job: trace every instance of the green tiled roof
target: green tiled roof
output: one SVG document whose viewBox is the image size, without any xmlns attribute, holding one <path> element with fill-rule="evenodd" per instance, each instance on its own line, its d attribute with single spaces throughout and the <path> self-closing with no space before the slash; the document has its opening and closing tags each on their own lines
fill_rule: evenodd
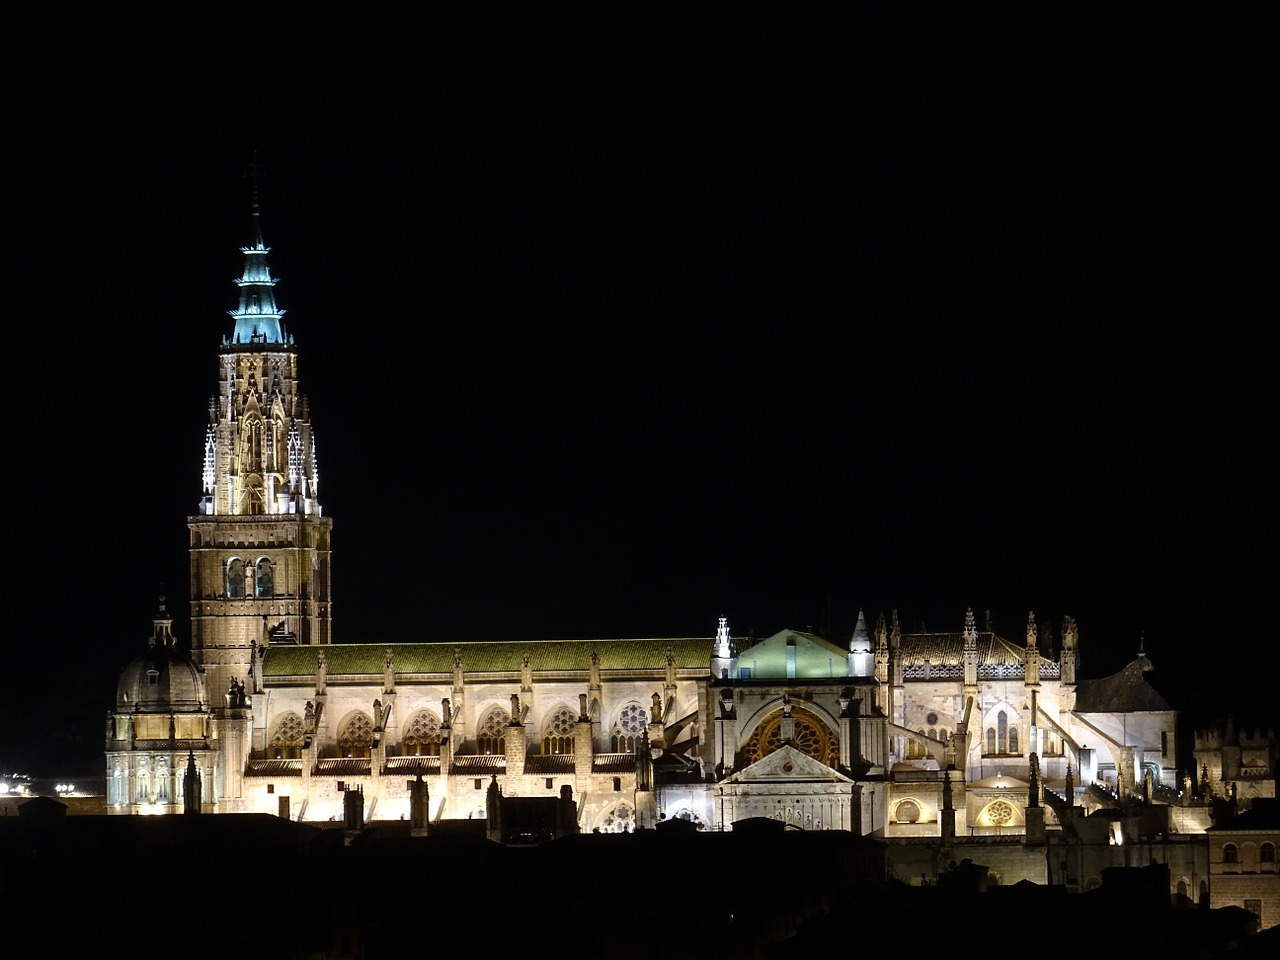
<svg viewBox="0 0 1280 960">
<path fill-rule="evenodd" d="M 461 653 L 464 671 L 486 673 L 519 671 L 527 654 L 534 672 L 588 671 L 592 652 L 599 655 L 601 670 L 659 670 L 665 668 L 667 650 L 673 653 L 677 669 L 709 671 L 713 640 L 706 638 L 601 639 L 570 641 L 520 641 L 453 643 L 352 644 L 317 646 L 270 646 L 263 659 L 264 677 L 307 676 L 315 674 L 317 655 L 321 649 L 325 652 L 328 675 L 382 675 L 384 651 L 389 647 L 394 651 L 394 663 L 397 674 L 452 674 L 455 650 Z"/>
</svg>

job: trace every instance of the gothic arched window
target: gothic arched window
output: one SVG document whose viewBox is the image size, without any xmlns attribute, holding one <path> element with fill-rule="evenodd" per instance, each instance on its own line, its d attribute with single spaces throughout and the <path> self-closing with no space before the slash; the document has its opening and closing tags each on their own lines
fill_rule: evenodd
<svg viewBox="0 0 1280 960">
<path fill-rule="evenodd" d="M 997 715 L 997 747 L 999 754 L 1007 753 L 1008 735 L 1008 720 L 1006 712 L 1002 710 Z"/>
<path fill-rule="evenodd" d="M 269 743 L 268 756 L 275 759 L 300 759 L 304 739 L 302 718 L 295 712 L 290 711 L 282 715 L 276 720 Z"/>
<path fill-rule="evenodd" d="M 362 712 L 355 712 L 346 719 L 341 728 L 338 739 L 339 756 L 350 758 L 366 758 L 370 757 L 373 740 L 373 723 L 371 718 Z"/>
<path fill-rule="evenodd" d="M 627 704 L 620 710 L 611 734 L 611 753 L 633 753 L 642 740 L 648 724 L 648 713 L 638 702 L 632 702 Z"/>
<path fill-rule="evenodd" d="M 260 467 L 263 462 L 263 440 L 264 434 L 262 420 L 256 417 L 248 418 L 246 425 L 246 445 L 245 452 L 251 464 L 256 468 Z"/>
<path fill-rule="evenodd" d="M 574 733 L 577 720 L 576 713 L 567 706 L 561 706 L 547 719 L 544 729 L 541 752 L 545 755 L 567 755 L 574 753 Z"/>
<path fill-rule="evenodd" d="M 986 745 L 985 754 L 991 756 L 996 755 L 997 751 L 997 734 L 995 728 L 987 728 L 985 737 Z"/>
<path fill-rule="evenodd" d="M 606 814 L 600 822 L 599 829 L 601 833 L 631 833 L 635 827 L 634 813 L 629 805 L 625 803 L 619 803 Z"/>
<path fill-rule="evenodd" d="M 1013 754 L 1020 753 L 1019 744 L 1019 736 L 1017 727 L 1009 727 L 1008 736 L 1008 753 Z"/>
<path fill-rule="evenodd" d="M 240 599 L 244 597 L 245 587 L 245 570 L 243 561 L 238 557 L 233 557 L 227 562 L 226 573 L 226 595 L 228 599 Z"/>
<path fill-rule="evenodd" d="M 486 713 L 477 730 L 477 746 L 480 754 L 505 754 L 505 729 L 511 723 L 510 715 L 500 707 L 493 707 Z"/>
<path fill-rule="evenodd" d="M 438 756 L 442 737 L 440 720 L 429 710 L 419 710 L 411 716 L 405 727 L 403 742 L 404 756 Z"/>
<path fill-rule="evenodd" d="M 267 511 L 261 479 L 255 475 L 246 481 L 242 502 L 241 514 L 257 516 L 265 515 Z"/>
<path fill-rule="evenodd" d="M 268 598 L 274 596 L 274 565 L 269 558 L 263 557 L 257 561 L 255 569 L 255 596 L 259 598 Z"/>
</svg>

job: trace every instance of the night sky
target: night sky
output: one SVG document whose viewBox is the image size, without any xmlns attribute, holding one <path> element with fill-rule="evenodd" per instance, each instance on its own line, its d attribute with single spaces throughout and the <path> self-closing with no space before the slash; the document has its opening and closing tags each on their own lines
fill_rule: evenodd
<svg viewBox="0 0 1280 960">
<path fill-rule="evenodd" d="M 315 425 L 324 511 L 334 519 L 334 632 L 338 642 L 711 635 L 722 614 L 738 635 L 810 627 L 847 639 L 857 613 L 898 610 L 905 628 L 959 629 L 967 606 L 1019 640 L 1030 609 L 1059 636 L 1064 613 L 1079 620 L 1085 674 L 1118 670 L 1144 640 L 1162 690 L 1197 716 L 1275 717 L 1261 680 L 1275 617 L 1274 393 L 1268 331 L 1273 270 L 1265 88 L 1248 52 L 1196 30 L 1099 39 L 1085 25 L 1009 45 L 976 25 L 872 29 L 820 41 L 492 38 L 484 41 L 332 24 L 328 46 L 269 28 L 236 47 L 213 37 L 143 60 L 125 28 L 85 60 L 77 97 L 55 97 L 45 75 L 28 77 L 9 124 L 22 134 L 10 200 L 19 309 L 9 315 L 9 395 L 19 437 L 10 450 L 11 611 L 5 698 L 20 736 L 0 759 L 32 762 L 31 729 L 52 724 L 96 753 L 118 670 L 144 645 L 157 593 L 167 592 L 186 643 L 186 518 L 198 504 L 204 427 L 249 232 L 248 161 L 261 160 L 262 224 Z M 47 706 L 58 682 L 76 699 L 76 711 Z"/>
</svg>

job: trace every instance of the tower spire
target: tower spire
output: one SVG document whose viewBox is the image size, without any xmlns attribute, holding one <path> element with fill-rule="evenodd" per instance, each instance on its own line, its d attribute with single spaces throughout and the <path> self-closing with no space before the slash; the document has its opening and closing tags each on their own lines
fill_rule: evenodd
<svg viewBox="0 0 1280 960">
<path fill-rule="evenodd" d="M 236 321 L 230 342 L 237 344 L 284 344 L 286 340 L 282 319 L 285 311 L 278 309 L 274 299 L 273 289 L 277 280 L 270 275 L 266 257 L 270 250 L 263 241 L 260 219 L 259 182 L 260 167 L 256 160 L 249 166 L 252 185 L 251 202 L 251 244 L 240 249 L 245 256 L 245 265 L 242 275 L 234 281 L 240 290 L 239 307 L 228 313 Z"/>
<path fill-rule="evenodd" d="M 849 676 L 862 677 L 869 677 L 874 676 L 874 656 L 871 638 L 868 632 L 863 611 L 860 608 L 849 646 Z"/>
</svg>

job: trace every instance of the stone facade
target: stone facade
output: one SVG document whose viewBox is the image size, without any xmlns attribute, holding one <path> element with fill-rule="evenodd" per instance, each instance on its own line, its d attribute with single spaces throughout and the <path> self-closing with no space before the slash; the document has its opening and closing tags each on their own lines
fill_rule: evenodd
<svg viewBox="0 0 1280 960">
<path fill-rule="evenodd" d="M 426 822 L 490 817 L 490 797 L 572 799 L 579 831 L 628 831 L 678 817 L 709 830 L 732 829 L 733 822 L 765 816 L 804 830 L 840 830 L 949 849 L 951 844 L 990 845 L 999 878 L 1045 879 L 1045 839 L 1091 811 L 1177 788 L 1174 712 L 1145 681 L 1152 664 L 1140 653 L 1125 671 L 1096 681 L 1076 677 L 1079 630 L 1067 617 L 1057 647 L 1032 615 L 1018 642 L 978 627 L 971 610 L 953 633 L 903 633 L 895 611 L 869 628 L 861 614 L 848 641 L 788 629 L 760 639 L 732 636 L 726 619 L 704 637 L 469 643 L 334 644 L 330 628 L 330 518 L 320 509 L 314 433 L 299 387 L 297 354 L 275 307 L 256 210 L 234 333 L 221 347 L 218 388 L 210 406 L 199 511 L 189 518 L 192 632 L 190 657 L 177 652 L 162 612 L 148 652 L 125 671 L 107 729 L 108 806 L 116 813 L 178 812 L 184 804 L 181 771 L 194 769 L 204 812 L 268 812 L 297 820 L 343 820 L 352 794 L 361 797 L 364 820 L 413 819 L 415 789 L 425 790 Z M 159 661 L 186 684 L 181 695 L 137 699 L 133 686 Z M 1098 846 L 1116 845 L 1108 826 Z"/>
<path fill-rule="evenodd" d="M 1238 906 L 1249 910 L 1258 916 L 1260 929 L 1280 926 L 1280 872 L 1277 868 L 1277 852 L 1280 848 L 1280 808 L 1274 798 L 1256 799 L 1247 811 L 1213 826 L 1208 831 L 1211 907 Z"/>
</svg>

